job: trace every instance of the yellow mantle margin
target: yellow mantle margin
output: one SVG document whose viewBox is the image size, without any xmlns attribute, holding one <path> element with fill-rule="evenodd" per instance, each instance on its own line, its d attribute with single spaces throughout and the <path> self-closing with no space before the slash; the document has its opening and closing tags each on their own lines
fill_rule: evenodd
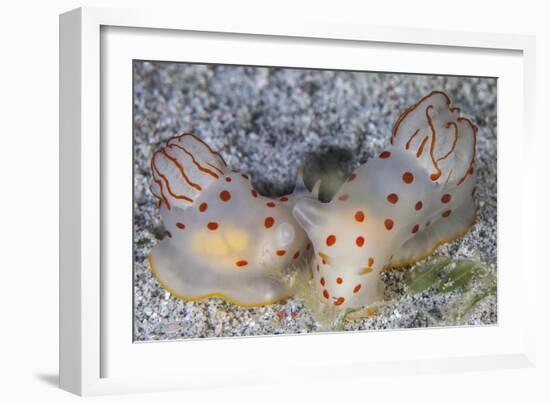
<svg viewBox="0 0 550 403">
<path fill-rule="evenodd" d="M 240 307 L 247 308 L 261 307 L 273 304 L 284 301 L 290 297 L 290 295 L 285 296 L 275 300 L 254 304 L 249 304 L 243 303 L 226 295 L 222 293 L 216 292 L 193 297 L 186 296 L 182 294 L 176 292 L 164 283 L 158 274 L 155 268 L 154 260 L 151 254 L 148 259 L 151 270 L 154 277 L 159 283 L 161 287 L 177 298 L 188 301 L 199 301 L 213 297 L 217 297 Z"/>
</svg>

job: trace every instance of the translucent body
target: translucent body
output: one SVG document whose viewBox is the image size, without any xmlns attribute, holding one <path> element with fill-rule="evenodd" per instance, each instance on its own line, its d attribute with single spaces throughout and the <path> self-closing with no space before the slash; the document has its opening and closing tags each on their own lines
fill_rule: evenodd
<svg viewBox="0 0 550 403">
<path fill-rule="evenodd" d="M 309 199 L 299 201 L 294 209 L 294 215 L 307 232 L 316 253 L 311 268 L 320 299 L 340 307 L 366 306 L 383 298 L 383 290 L 380 273 L 385 268 L 403 266 L 431 254 L 437 245 L 463 235 L 475 221 L 475 207 L 472 196 L 475 183 L 474 162 L 476 129 L 470 121 L 459 116 L 459 109 L 450 107 L 450 99 L 442 92 L 433 92 L 408 109 L 397 121 L 392 134 L 392 146 L 356 170 L 328 204 Z"/>
<path fill-rule="evenodd" d="M 306 255 L 307 236 L 294 219 L 291 212 L 297 198 L 305 196 L 304 187 L 299 187 L 294 194 L 275 199 L 260 196 L 253 188 L 247 175 L 229 170 L 222 158 L 198 138 L 189 133 L 169 140 L 166 146 L 154 154 L 151 165 L 153 176 L 151 190 L 159 200 L 161 214 L 168 236 L 155 247 L 150 258 L 152 268 L 159 282 L 174 295 L 189 300 L 218 296 L 242 306 L 254 306 L 272 303 L 286 297 L 286 290 L 275 278 L 273 272 L 300 262 Z"/>
</svg>

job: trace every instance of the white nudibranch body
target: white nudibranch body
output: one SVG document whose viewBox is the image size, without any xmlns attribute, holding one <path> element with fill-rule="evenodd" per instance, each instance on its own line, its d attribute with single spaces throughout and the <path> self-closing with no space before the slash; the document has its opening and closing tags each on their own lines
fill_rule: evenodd
<svg viewBox="0 0 550 403">
<path fill-rule="evenodd" d="M 459 109 L 452 107 L 449 97 L 441 92 L 432 92 L 405 111 L 395 123 L 389 148 L 357 169 L 347 180 L 328 204 L 309 198 L 299 200 L 293 210 L 294 215 L 310 237 L 315 253 L 311 268 L 320 300 L 341 307 L 355 307 L 368 305 L 383 299 L 383 285 L 379 275 L 382 269 L 407 265 L 427 256 L 440 244 L 454 239 L 464 234 L 475 221 L 475 205 L 472 197 L 475 184 L 474 162 L 477 129 L 469 120 L 459 115 Z"/>
<path fill-rule="evenodd" d="M 188 300 L 194 300 L 217 296 L 241 306 L 258 306 L 276 302 L 288 296 L 285 287 L 273 276 L 273 272 L 297 264 L 306 257 L 307 236 L 292 215 L 292 209 L 299 198 L 309 197 L 300 174 L 298 185 L 292 194 L 275 199 L 263 197 L 253 188 L 247 175 L 230 170 L 221 156 L 196 136 L 188 133 L 170 138 L 164 147 L 154 153 L 151 161 L 152 181 L 150 189 L 159 202 L 161 216 L 168 235 L 154 248 L 150 257 L 151 268 L 162 286 L 176 296 Z"/>
</svg>

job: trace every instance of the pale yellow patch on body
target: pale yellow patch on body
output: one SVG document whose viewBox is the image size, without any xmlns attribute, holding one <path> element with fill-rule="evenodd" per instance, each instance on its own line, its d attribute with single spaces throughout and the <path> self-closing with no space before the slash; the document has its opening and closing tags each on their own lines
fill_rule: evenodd
<svg viewBox="0 0 550 403">
<path fill-rule="evenodd" d="M 218 264 L 222 264 L 233 265 L 235 261 L 242 260 L 250 243 L 250 237 L 247 231 L 234 227 L 227 227 L 216 231 L 196 230 L 190 236 L 190 243 L 192 252 L 201 258 L 211 261 Z"/>
<path fill-rule="evenodd" d="M 228 245 L 233 252 L 239 253 L 244 251 L 248 247 L 249 243 L 249 235 L 246 231 L 236 228 L 230 228 L 224 231 L 224 237 Z"/>
</svg>

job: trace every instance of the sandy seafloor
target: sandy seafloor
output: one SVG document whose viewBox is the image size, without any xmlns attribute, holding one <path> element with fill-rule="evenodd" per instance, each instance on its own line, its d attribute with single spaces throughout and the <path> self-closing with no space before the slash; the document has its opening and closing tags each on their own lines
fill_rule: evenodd
<svg viewBox="0 0 550 403">
<path fill-rule="evenodd" d="M 455 105 L 478 126 L 476 167 L 478 180 L 475 198 L 478 208 L 477 223 L 463 238 L 439 247 L 435 254 L 478 259 L 487 263 L 496 261 L 497 218 L 497 84 L 496 79 L 355 72 L 224 66 L 212 66 L 153 62 L 134 62 L 134 140 L 135 144 L 134 207 L 135 256 L 134 261 L 134 341 L 167 340 L 204 337 L 307 333 L 318 331 L 320 327 L 300 300 L 296 298 L 262 308 L 241 308 L 216 298 L 195 302 L 186 302 L 173 297 L 161 287 L 151 274 L 147 256 L 164 234 L 154 197 L 148 192 L 149 172 L 148 163 L 153 151 L 171 135 L 192 131 L 221 153 L 232 168 L 251 175 L 255 189 L 268 197 L 288 193 L 293 189 L 297 165 L 306 165 L 306 183 L 312 182 L 311 171 L 327 158 L 339 167 L 338 175 L 343 178 L 355 167 L 376 155 L 388 146 L 392 125 L 404 109 L 432 90 L 442 90 L 450 95 Z M 459 322 L 451 322 L 445 317 L 449 304 L 459 297 L 456 293 L 437 295 L 429 291 L 413 295 L 406 294 L 402 283 L 407 271 L 394 270 L 383 273 L 386 304 L 374 317 L 344 322 L 344 330 L 367 330 L 452 325 L 484 325 L 497 323 L 497 305 L 495 296 L 488 297 Z M 496 266 L 493 262 L 491 269 L 496 276 Z"/>
</svg>

